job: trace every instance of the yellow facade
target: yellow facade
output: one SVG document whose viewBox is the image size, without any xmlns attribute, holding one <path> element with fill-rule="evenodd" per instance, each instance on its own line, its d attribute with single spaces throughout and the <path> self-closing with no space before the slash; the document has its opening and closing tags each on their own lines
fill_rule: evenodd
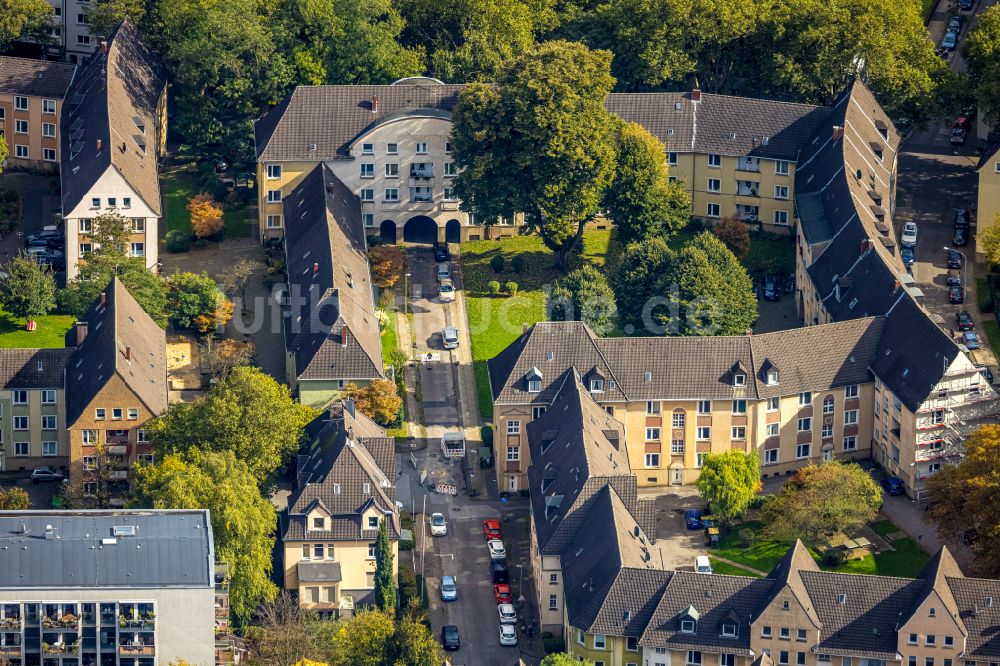
<svg viewBox="0 0 1000 666">
<path fill-rule="evenodd" d="M 303 162 L 257 163 L 258 205 L 261 240 L 273 237 L 282 237 L 284 233 L 284 225 L 282 205 L 281 201 L 295 189 L 305 176 L 318 166 L 319 162 Z"/>
<path fill-rule="evenodd" d="M 997 217 L 1000 213 L 1000 150 L 998 150 L 990 157 L 985 159 L 978 169 L 978 205 L 976 213 L 977 225 L 976 252 L 976 260 L 982 262 L 985 258 L 985 251 L 982 244 L 982 240 L 985 230 L 999 221 Z"/>
</svg>

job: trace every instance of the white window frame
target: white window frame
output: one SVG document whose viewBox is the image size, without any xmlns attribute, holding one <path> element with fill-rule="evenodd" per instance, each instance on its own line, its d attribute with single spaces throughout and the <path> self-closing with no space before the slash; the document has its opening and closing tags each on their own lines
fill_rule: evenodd
<svg viewBox="0 0 1000 666">
<path fill-rule="evenodd" d="M 415 147 L 415 154 L 422 155 L 427 154 L 428 150 L 428 144 L 425 142 L 416 142 Z"/>
<path fill-rule="evenodd" d="M 399 164 L 394 162 L 392 163 L 386 163 L 384 166 L 384 176 L 387 178 L 399 178 Z"/>
<path fill-rule="evenodd" d="M 706 207 L 706 216 L 710 218 L 721 218 L 721 206 L 719 203 L 715 203 L 709 202 Z"/>
<path fill-rule="evenodd" d="M 852 385 L 849 385 L 844 387 L 844 393 L 845 399 L 857 398 L 859 394 L 859 387 L 856 383 Z"/>
<path fill-rule="evenodd" d="M 707 160 L 708 166 L 712 168 L 721 168 L 721 154 L 707 154 Z"/>
<path fill-rule="evenodd" d="M 507 420 L 507 435 L 519 435 L 521 432 L 521 424 L 520 420 Z"/>
<path fill-rule="evenodd" d="M 362 188 L 360 192 L 360 200 L 363 202 L 374 202 L 374 188 Z"/>
<path fill-rule="evenodd" d="M 713 178 L 707 178 L 707 191 L 710 193 L 721 193 L 721 179 Z"/>
<path fill-rule="evenodd" d="M 796 458 L 800 460 L 805 459 L 811 457 L 811 443 L 801 443 L 796 445 Z"/>
<path fill-rule="evenodd" d="M 779 463 L 779 449 L 775 448 L 776 449 L 764 449 L 763 465 L 771 465 Z"/>
<path fill-rule="evenodd" d="M 811 417 L 802 417 L 797 420 L 797 432 L 811 432 Z"/>
<path fill-rule="evenodd" d="M 41 400 L 41 404 L 55 404 L 57 400 L 57 394 L 56 390 L 50 389 L 42 389 L 40 392 Z"/>
<path fill-rule="evenodd" d="M 780 423 L 766 423 L 765 426 L 765 437 L 769 438 L 772 437 L 776 437 L 780 435 Z"/>
<path fill-rule="evenodd" d="M 773 213 L 773 224 L 779 226 L 788 226 L 788 211 L 780 210 L 774 210 Z"/>
<path fill-rule="evenodd" d="M 844 451 L 853 451 L 857 450 L 857 435 L 850 435 L 843 438 L 843 447 L 842 447 Z M 847 445 L 850 443 L 850 446 Z"/>
<path fill-rule="evenodd" d="M 766 411 L 770 412 L 774 412 L 779 411 L 780 407 L 780 397 L 772 397 L 767 399 L 766 407 Z"/>
<path fill-rule="evenodd" d="M 788 175 L 790 171 L 789 168 L 789 162 L 784 160 L 775 160 L 775 175 Z"/>
<path fill-rule="evenodd" d="M 282 227 L 282 214 L 268 214 L 266 218 L 266 228 L 271 229 L 277 229 Z"/>
<path fill-rule="evenodd" d="M 370 179 L 374 178 L 374 163 L 360 163 L 360 178 L 365 179 Z"/>
<path fill-rule="evenodd" d="M 399 201 L 399 188 L 386 188 L 384 191 L 384 201 L 387 203 L 394 203 Z"/>
<path fill-rule="evenodd" d="M 53 99 L 43 99 L 43 114 L 56 114 L 56 106 L 57 102 Z"/>
<path fill-rule="evenodd" d="M 281 203 L 282 199 L 282 191 L 279 189 L 272 189 L 267 191 L 267 203 Z"/>
<path fill-rule="evenodd" d="M 661 441 L 661 429 L 658 427 L 645 427 L 645 441 Z"/>
<path fill-rule="evenodd" d="M 848 410 L 844 412 L 844 425 L 857 425 L 859 416 L 859 410 Z"/>
<path fill-rule="evenodd" d="M 812 405 L 813 397 L 811 392 L 803 392 L 799 394 L 799 406 L 808 406 Z"/>
<path fill-rule="evenodd" d="M 280 179 L 282 176 L 282 164 L 267 164 L 267 179 L 271 180 Z"/>
<path fill-rule="evenodd" d="M 712 400 L 699 400 L 697 404 L 697 415 L 707 415 L 711 414 L 712 404 Z"/>
<path fill-rule="evenodd" d="M 660 401 L 646 401 L 646 415 L 655 416 L 661 415 L 662 411 L 662 406 Z"/>
<path fill-rule="evenodd" d="M 660 464 L 660 453 L 644 453 L 644 468 L 652 469 L 659 468 Z"/>
<path fill-rule="evenodd" d="M 58 456 L 58 441 L 42 441 L 42 457 L 54 457 Z"/>
<path fill-rule="evenodd" d="M 29 98 L 26 96 L 15 96 L 14 99 L 15 104 L 14 105 L 16 111 L 29 111 Z"/>
<path fill-rule="evenodd" d="M 697 441 L 711 441 L 711 426 L 698 426 L 696 432 L 696 437 Z"/>
<path fill-rule="evenodd" d="M 774 199 L 787 200 L 789 197 L 789 187 L 786 185 L 774 185 Z"/>
<path fill-rule="evenodd" d="M 680 412 L 675 412 L 671 414 L 671 424 L 672 428 L 686 428 L 686 413 L 682 411 Z"/>
</svg>

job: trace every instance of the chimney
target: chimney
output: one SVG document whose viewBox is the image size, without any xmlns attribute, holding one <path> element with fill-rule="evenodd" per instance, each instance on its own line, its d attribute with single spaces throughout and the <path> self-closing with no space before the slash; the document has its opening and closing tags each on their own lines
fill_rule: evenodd
<svg viewBox="0 0 1000 666">
<path fill-rule="evenodd" d="M 56 532 L 54 527 L 50 524 L 47 524 L 45 530 L 44 536 L 46 540 L 51 540 L 56 538 Z"/>
<path fill-rule="evenodd" d="M 131 357 L 130 346 L 126 345 L 124 349 L 124 358 L 129 361 Z"/>
<path fill-rule="evenodd" d="M 378 111 L 378 103 L 377 96 L 373 95 L 371 102 L 371 105 L 372 113 L 377 113 Z"/>
<path fill-rule="evenodd" d="M 107 302 L 106 296 L 106 292 L 102 292 L 100 295 L 100 302 L 102 307 L 106 306 Z"/>
<path fill-rule="evenodd" d="M 342 323 L 340 331 L 340 338 L 342 346 L 345 347 L 347 346 L 348 333 L 348 329 L 346 325 Z"/>
<path fill-rule="evenodd" d="M 102 141 L 99 137 L 96 141 L 96 149 L 98 154 L 100 154 L 102 150 Z"/>
<path fill-rule="evenodd" d="M 527 334 L 528 330 L 528 325 L 526 322 L 522 322 L 522 335 L 523 335 Z"/>
<path fill-rule="evenodd" d="M 84 321 L 75 321 L 75 330 L 76 346 L 79 347 L 83 344 L 88 332 L 88 322 Z"/>
<path fill-rule="evenodd" d="M 315 274 L 319 272 L 319 263 L 317 262 L 313 264 L 313 273 Z"/>
<path fill-rule="evenodd" d="M 697 83 L 695 87 L 691 93 L 691 100 L 694 102 L 701 102 L 701 92 L 700 88 Z"/>
<path fill-rule="evenodd" d="M 106 40 L 102 40 L 100 43 L 100 48 L 102 55 L 106 56 L 108 51 L 108 45 Z"/>
<path fill-rule="evenodd" d="M 355 401 L 352 399 L 345 399 L 343 402 L 344 410 L 348 413 L 353 417 L 355 416 Z"/>
<path fill-rule="evenodd" d="M 843 126 L 833 126 L 832 131 L 832 140 L 836 141 L 842 138 L 844 133 L 844 129 Z"/>
</svg>

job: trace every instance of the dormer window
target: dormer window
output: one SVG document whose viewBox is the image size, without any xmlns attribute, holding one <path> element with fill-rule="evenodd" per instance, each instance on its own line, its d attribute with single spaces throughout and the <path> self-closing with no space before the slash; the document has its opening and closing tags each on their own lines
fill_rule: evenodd
<svg viewBox="0 0 1000 666">
<path fill-rule="evenodd" d="M 535 379 L 528 381 L 528 393 L 536 393 L 540 392 L 541 388 L 541 380 Z"/>
<path fill-rule="evenodd" d="M 681 633 L 694 634 L 696 631 L 697 625 L 700 615 L 698 612 L 693 606 L 689 605 L 680 615 L 679 622 L 679 628 Z"/>
<path fill-rule="evenodd" d="M 590 392 L 604 392 L 604 379 L 592 379 L 590 382 Z"/>
<path fill-rule="evenodd" d="M 726 637 L 737 637 L 738 633 L 738 629 L 736 623 L 727 622 L 723 622 L 721 626 L 721 636 Z"/>
<path fill-rule="evenodd" d="M 313 517 L 313 523 L 312 528 L 315 530 L 325 530 L 325 518 L 321 517 Z"/>
<path fill-rule="evenodd" d="M 681 619 L 680 628 L 681 633 L 694 634 L 696 629 L 696 624 L 695 620 L 689 618 Z"/>
<path fill-rule="evenodd" d="M 738 373 L 733 375 L 733 386 L 746 386 L 746 374 Z"/>
<path fill-rule="evenodd" d="M 774 385 L 778 384 L 778 371 L 773 369 L 768 371 L 767 376 L 767 384 Z"/>
</svg>

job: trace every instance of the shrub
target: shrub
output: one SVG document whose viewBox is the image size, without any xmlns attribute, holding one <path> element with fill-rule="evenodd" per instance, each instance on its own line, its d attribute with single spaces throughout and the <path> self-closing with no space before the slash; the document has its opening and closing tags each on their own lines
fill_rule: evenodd
<svg viewBox="0 0 1000 666">
<path fill-rule="evenodd" d="M 513 257 L 510 263 L 510 267 L 511 271 L 517 274 L 522 273 L 525 267 L 525 258 L 521 255 L 517 255 Z"/>
<path fill-rule="evenodd" d="M 740 542 L 741 548 L 749 548 L 753 546 L 755 539 L 755 535 L 753 531 L 747 528 L 745 528 L 740 530 L 738 534 Z"/>
<path fill-rule="evenodd" d="M 549 632 L 543 632 L 542 637 L 542 641 L 543 649 L 546 654 L 560 653 L 565 651 L 565 644 L 563 640 L 560 636 L 554 636 Z"/>
<path fill-rule="evenodd" d="M 504 289 L 509 296 L 513 296 L 517 294 L 518 288 L 518 283 L 514 281 L 509 281 L 504 284 Z"/>
<path fill-rule="evenodd" d="M 190 238 L 188 234 L 180 230 L 175 229 L 167 232 L 165 238 L 166 248 L 168 252 L 175 253 L 188 252 L 190 245 Z"/>
<path fill-rule="evenodd" d="M 492 269 L 495 273 L 500 273 L 504 270 L 505 262 L 504 257 L 499 252 L 492 257 L 490 261 L 490 265 Z"/>
<path fill-rule="evenodd" d="M 208 243 L 205 239 L 199 238 L 195 240 L 194 244 L 196 248 L 202 248 L 206 247 Z"/>
<path fill-rule="evenodd" d="M 369 248 L 377 247 L 383 243 L 380 235 L 376 234 L 371 234 L 367 236 L 367 243 Z"/>
<path fill-rule="evenodd" d="M 501 286 L 499 282 L 494 280 L 487 283 L 487 291 L 490 295 L 494 296 L 500 294 Z"/>
<path fill-rule="evenodd" d="M 236 210 L 243 206 L 243 198 L 237 190 L 233 190 L 226 195 L 223 201 L 223 210 L 230 211 Z"/>
<path fill-rule="evenodd" d="M 844 562 L 846 558 L 844 551 L 840 549 L 829 549 L 822 553 L 820 560 L 822 565 L 828 567 L 834 567 L 838 566 Z"/>
</svg>

